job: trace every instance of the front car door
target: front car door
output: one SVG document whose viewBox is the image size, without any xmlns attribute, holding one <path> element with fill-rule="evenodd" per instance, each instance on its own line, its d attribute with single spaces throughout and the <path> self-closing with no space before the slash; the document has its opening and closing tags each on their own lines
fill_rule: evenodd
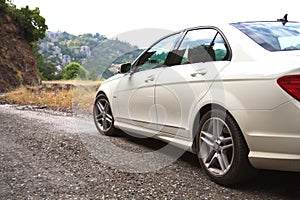
<svg viewBox="0 0 300 200">
<path fill-rule="evenodd" d="M 117 99 L 119 111 L 119 115 L 116 120 L 119 122 L 123 122 L 123 124 L 140 127 L 152 130 L 157 130 L 157 117 L 155 105 L 155 84 L 160 74 L 164 71 L 166 66 L 165 63 L 169 53 L 173 48 L 180 37 L 181 33 L 177 33 L 169 36 L 161 40 L 146 51 L 136 60 L 131 69 L 131 73 L 124 76 L 117 87 Z"/>
</svg>

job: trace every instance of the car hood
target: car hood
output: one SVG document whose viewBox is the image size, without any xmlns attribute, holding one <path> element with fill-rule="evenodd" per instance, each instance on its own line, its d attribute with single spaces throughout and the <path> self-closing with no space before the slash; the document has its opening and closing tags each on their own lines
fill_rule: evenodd
<svg viewBox="0 0 300 200">
<path fill-rule="evenodd" d="M 110 82 L 120 78 L 124 76 L 124 74 L 119 74 L 121 73 L 114 75 L 111 77 L 110 77 L 103 82 L 104 83 Z"/>
</svg>

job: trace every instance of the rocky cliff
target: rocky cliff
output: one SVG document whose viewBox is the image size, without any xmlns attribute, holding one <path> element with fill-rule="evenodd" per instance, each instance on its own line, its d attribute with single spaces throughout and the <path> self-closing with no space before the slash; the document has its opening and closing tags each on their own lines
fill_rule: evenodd
<svg viewBox="0 0 300 200">
<path fill-rule="evenodd" d="M 38 73 L 36 66 L 36 62 L 33 51 L 28 41 L 24 37 L 24 33 L 19 25 L 13 18 L 8 15 L 4 13 L 0 10 L 0 93 L 6 92 L 23 85 L 36 85 L 41 83 L 41 79 Z"/>
</svg>

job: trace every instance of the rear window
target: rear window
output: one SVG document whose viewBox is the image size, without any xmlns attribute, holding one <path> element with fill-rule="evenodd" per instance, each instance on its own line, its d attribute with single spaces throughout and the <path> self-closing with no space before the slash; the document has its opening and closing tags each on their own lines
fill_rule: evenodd
<svg viewBox="0 0 300 200">
<path fill-rule="evenodd" d="M 261 46 L 266 49 L 270 51 L 281 51 L 300 50 L 300 23 L 288 22 L 284 25 L 280 22 L 247 22 L 243 23 L 232 23 L 231 25 L 235 27 L 241 31 Z"/>
</svg>

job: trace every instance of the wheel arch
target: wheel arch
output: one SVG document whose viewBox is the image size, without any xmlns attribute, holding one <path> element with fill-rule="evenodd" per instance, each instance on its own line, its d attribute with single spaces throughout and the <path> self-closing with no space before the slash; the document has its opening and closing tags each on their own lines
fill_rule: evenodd
<svg viewBox="0 0 300 200">
<path fill-rule="evenodd" d="M 111 107 L 112 113 L 114 117 L 117 117 L 119 112 L 117 103 L 113 97 L 111 90 L 110 91 L 108 87 L 104 87 L 104 88 L 99 89 L 96 93 L 94 100 L 95 103 L 96 98 L 100 95 L 104 95 L 108 101 Z"/>
<path fill-rule="evenodd" d="M 197 155 L 201 166 L 204 170 L 207 175 L 214 181 L 222 185 L 233 185 L 251 178 L 255 176 L 257 171 L 251 164 L 249 160 L 249 148 L 247 144 L 243 133 L 237 121 L 227 108 L 217 104 L 211 103 L 202 107 L 197 114 L 197 116 L 194 123 L 194 127 L 197 127 L 197 132 L 194 132 L 193 145 L 194 151 Z M 227 159 L 227 165 L 225 166 L 220 164 L 220 166 L 216 168 L 222 170 L 223 174 L 215 173 L 209 168 L 214 168 L 214 166 L 206 166 L 207 161 L 198 156 L 207 151 L 205 150 L 200 150 L 199 145 L 197 148 L 198 142 L 199 144 L 201 134 L 199 134 L 199 130 L 201 126 L 200 123 L 204 123 L 204 127 L 208 128 L 206 125 L 208 120 L 214 119 L 210 117 L 215 117 L 219 120 L 223 120 L 223 117 L 225 117 L 223 123 L 226 124 L 226 128 L 233 132 L 230 133 L 230 139 L 233 145 L 232 147 L 230 159 L 230 165 Z M 210 150 L 209 154 L 210 156 L 212 151 L 214 154 L 220 151 L 218 146 L 217 149 L 213 148 Z M 219 139 L 214 140 L 214 144 L 220 145 L 218 141 Z M 207 133 L 203 136 L 205 137 L 211 133 Z M 208 164 L 212 162 L 212 160 L 208 160 Z M 224 162 L 217 161 L 220 163 Z M 218 158 L 219 161 L 219 155 Z"/>
<path fill-rule="evenodd" d="M 107 99 L 107 96 L 104 91 L 100 90 L 101 91 L 97 91 L 95 98 L 96 98 L 100 95 L 104 95 Z"/>
<path fill-rule="evenodd" d="M 222 110 L 226 112 L 226 114 L 229 114 L 234 120 L 241 132 L 242 133 L 243 133 L 237 121 L 232 113 L 227 109 L 223 106 L 215 103 L 210 103 L 201 107 L 197 113 L 194 119 L 192 130 L 193 143 L 192 148 L 192 149 L 195 153 L 197 149 L 197 144 L 196 137 L 200 127 L 200 121 L 204 115 L 204 114 L 213 109 Z M 242 136 L 249 151 L 249 149 L 248 145 L 243 134 L 242 135 Z"/>
</svg>

